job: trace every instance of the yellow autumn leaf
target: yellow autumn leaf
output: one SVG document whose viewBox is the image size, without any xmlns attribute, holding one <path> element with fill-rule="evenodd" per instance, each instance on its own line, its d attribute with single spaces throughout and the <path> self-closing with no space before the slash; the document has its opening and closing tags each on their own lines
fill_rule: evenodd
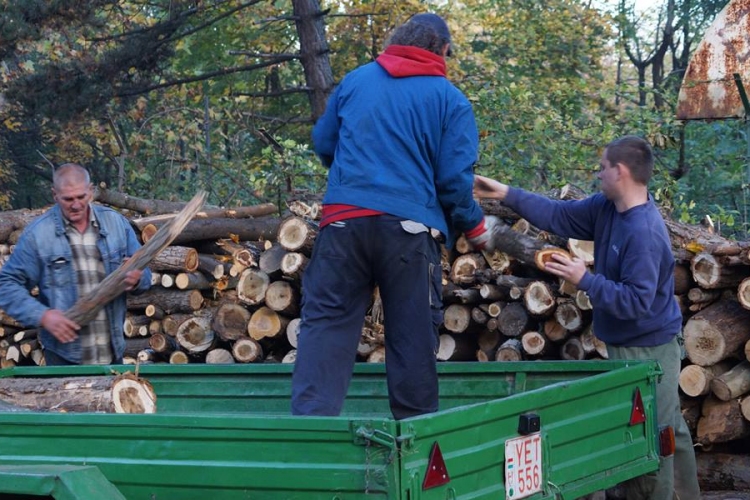
<svg viewBox="0 0 750 500">
<path fill-rule="evenodd" d="M 692 241 L 685 245 L 685 248 L 689 251 L 696 254 L 701 252 L 704 250 L 704 246 L 699 244 L 699 243 Z"/>
</svg>

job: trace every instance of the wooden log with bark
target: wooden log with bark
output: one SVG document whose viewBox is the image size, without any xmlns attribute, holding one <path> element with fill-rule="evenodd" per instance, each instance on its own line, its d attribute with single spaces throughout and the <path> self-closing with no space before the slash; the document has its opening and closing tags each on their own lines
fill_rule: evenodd
<svg viewBox="0 0 750 500">
<path fill-rule="evenodd" d="M 722 360 L 741 354 L 745 344 L 750 338 L 750 311 L 746 310 L 736 301 L 728 300 L 720 300 L 692 316 L 686 323 L 683 330 L 684 346 L 688 357 L 692 363 L 702 366 L 707 366 L 715 364 Z"/>
<path fill-rule="evenodd" d="M 297 216 L 293 216 L 285 219 L 279 224 L 276 241 L 287 251 L 304 253 L 306 255 L 310 255 L 314 241 L 318 233 L 319 229 L 317 224 L 309 220 Z"/>
<path fill-rule="evenodd" d="M 0 400 L 15 406 L 38 411 L 113 413 L 156 413 L 156 396 L 151 385 L 147 380 L 137 377 L 129 372 L 114 376 L 42 378 L 30 378 L 10 377 L 0 379 Z"/>
</svg>

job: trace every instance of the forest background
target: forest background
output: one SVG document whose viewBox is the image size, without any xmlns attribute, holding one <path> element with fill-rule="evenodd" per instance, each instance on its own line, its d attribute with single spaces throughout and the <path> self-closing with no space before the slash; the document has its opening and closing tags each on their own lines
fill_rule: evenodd
<svg viewBox="0 0 750 500">
<path fill-rule="evenodd" d="M 591 193 L 597 190 L 595 174 L 602 146 L 617 136 L 633 133 L 647 137 L 655 147 L 658 166 L 651 193 L 680 221 L 696 223 L 709 214 L 724 235 L 744 240 L 750 224 L 750 159 L 744 120 L 683 123 L 674 119 L 678 92 L 690 56 L 726 0 L 655 0 L 642 9 L 631 0 L 445 0 L 432 2 L 411 0 L 0 0 L 0 209 L 33 208 L 51 203 L 50 183 L 53 167 L 71 160 L 91 169 L 93 180 L 135 197 L 186 201 L 200 188 L 209 191 L 208 204 L 220 206 L 250 205 L 271 201 L 283 208 L 288 200 L 324 192 L 326 173 L 311 150 L 310 131 L 334 86 L 348 71 L 377 57 L 390 31 L 416 12 L 433 11 L 444 16 L 452 29 L 454 57 L 448 59 L 449 77 L 473 103 L 481 137 L 481 152 L 476 172 L 543 193 L 570 182 Z"/>
</svg>

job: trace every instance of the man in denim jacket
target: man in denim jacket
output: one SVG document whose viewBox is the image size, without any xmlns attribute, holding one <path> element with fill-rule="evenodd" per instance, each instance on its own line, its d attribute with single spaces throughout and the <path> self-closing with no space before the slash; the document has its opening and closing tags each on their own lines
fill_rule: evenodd
<svg viewBox="0 0 750 500">
<path fill-rule="evenodd" d="M 122 294 L 105 306 L 93 320 L 86 325 L 80 325 L 64 317 L 64 312 L 73 306 L 80 296 L 84 296 L 139 249 L 140 245 L 128 219 L 112 209 L 92 204 L 93 188 L 87 171 L 79 165 L 70 163 L 60 166 L 54 173 L 52 190 L 56 205 L 27 226 L 8 261 L 0 270 L 0 308 L 18 321 L 29 327 L 38 327 L 47 365 L 96 364 L 121 363 L 125 345 L 123 331 L 126 308 L 126 295 Z M 150 287 L 151 272 L 147 268 L 143 271 L 135 270 L 126 273 L 125 282 L 128 291 L 144 291 Z M 30 291 L 38 286 L 38 295 L 32 296 Z"/>
</svg>

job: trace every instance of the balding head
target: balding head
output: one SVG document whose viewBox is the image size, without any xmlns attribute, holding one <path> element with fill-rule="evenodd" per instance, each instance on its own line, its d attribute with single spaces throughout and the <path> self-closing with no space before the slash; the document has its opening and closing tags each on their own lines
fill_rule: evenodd
<svg viewBox="0 0 750 500">
<path fill-rule="evenodd" d="M 88 171 L 80 165 L 73 163 L 67 163 L 60 166 L 54 171 L 53 178 L 53 188 L 58 191 L 64 186 L 76 184 L 90 184 L 90 177 Z"/>
</svg>

